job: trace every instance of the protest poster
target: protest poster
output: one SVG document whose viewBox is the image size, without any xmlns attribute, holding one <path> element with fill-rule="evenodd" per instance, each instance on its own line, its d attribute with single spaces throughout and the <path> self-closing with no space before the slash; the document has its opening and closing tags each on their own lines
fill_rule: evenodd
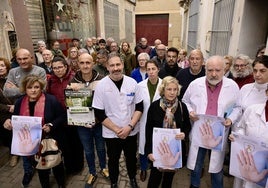
<svg viewBox="0 0 268 188">
<path fill-rule="evenodd" d="M 92 101 L 93 99 L 92 90 L 88 89 L 83 89 L 76 91 L 68 89 L 66 89 L 65 92 L 65 98 L 67 109 L 67 115 L 68 125 L 79 126 L 91 127 L 95 125 L 95 119 L 94 110 L 92 107 Z"/>
<path fill-rule="evenodd" d="M 13 129 L 12 128 L 13 134 L 12 139 L 11 150 L 11 154 L 21 156 L 30 156 L 35 154 L 38 152 L 40 141 L 41 143 L 42 129 L 42 117 L 24 116 L 17 116 L 13 115 L 11 119 L 11 121 Z"/>
<path fill-rule="evenodd" d="M 233 132 L 234 139 L 231 143 L 231 149 L 230 168 L 229 173 L 234 176 L 244 180 L 251 183 L 256 184 L 262 187 L 268 187 L 268 181 L 267 183 L 268 173 L 268 143 L 261 141 L 260 139 L 253 136 L 248 136 L 239 134 Z"/>
<path fill-rule="evenodd" d="M 182 156 L 181 151 L 182 153 L 181 144 L 181 140 L 179 140 L 175 139 L 176 134 L 180 134 L 180 129 L 176 129 L 158 128 L 154 128 L 153 131 L 153 155 L 155 159 L 154 163 L 153 161 L 153 166 L 158 168 L 171 170 L 181 168 L 182 166 Z"/>
<path fill-rule="evenodd" d="M 194 122 L 191 133 L 192 137 L 192 144 L 196 145 L 203 148 L 221 151 L 223 151 L 225 141 L 227 140 L 229 129 L 224 126 L 223 123 L 225 119 L 221 117 L 211 115 L 197 114 L 198 120 Z"/>
</svg>

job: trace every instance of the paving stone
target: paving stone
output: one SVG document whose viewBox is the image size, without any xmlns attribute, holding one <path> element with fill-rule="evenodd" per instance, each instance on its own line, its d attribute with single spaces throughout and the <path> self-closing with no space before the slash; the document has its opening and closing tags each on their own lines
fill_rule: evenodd
<svg viewBox="0 0 268 188">
<path fill-rule="evenodd" d="M 19 160 L 18 165 L 13 168 L 9 166 L 8 161 L 4 166 L 0 168 L 0 188 L 17 188 L 21 187 L 21 183 L 23 175 L 22 160 Z M 67 177 L 66 186 L 68 188 L 84 188 L 86 180 L 88 175 L 88 168 L 86 164 L 85 167 L 81 172 L 76 175 L 70 176 Z M 172 188 L 189 188 L 190 176 L 190 171 L 185 167 L 177 171 L 174 177 L 173 184 Z M 120 160 L 120 173 L 118 181 L 119 188 L 130 188 L 129 181 L 125 164 L 124 158 L 122 153 Z M 99 173 L 100 170 L 97 159 L 96 164 L 98 175 L 97 179 L 92 188 L 110 188 L 110 181 L 105 178 Z M 211 187 L 210 182 L 210 176 L 207 172 L 208 166 L 206 158 L 205 171 L 204 177 L 201 180 L 201 184 L 200 188 L 207 188 Z M 37 172 L 36 172 L 30 184 L 29 188 L 40 188 L 40 185 Z M 139 179 L 139 175 L 140 171 L 138 169 L 136 178 L 140 188 L 146 188 L 147 186 L 150 170 L 147 171 L 148 175 L 146 181 L 142 183 Z M 231 188 L 233 183 L 233 177 L 224 177 L 224 188 Z M 51 172 L 50 181 L 51 188 L 57 188 L 57 185 L 52 173 Z"/>
</svg>

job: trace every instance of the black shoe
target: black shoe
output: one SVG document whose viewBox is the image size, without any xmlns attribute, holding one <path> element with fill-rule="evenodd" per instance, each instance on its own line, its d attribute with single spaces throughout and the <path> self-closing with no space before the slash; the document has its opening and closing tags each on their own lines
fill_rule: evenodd
<svg viewBox="0 0 268 188">
<path fill-rule="evenodd" d="M 25 187 L 29 186 L 29 184 L 33 176 L 33 172 L 29 173 L 25 173 L 23 177 L 22 183 L 23 187 Z"/>
<path fill-rule="evenodd" d="M 198 187 L 191 185 L 190 184 L 190 188 L 198 188 Z"/>
<path fill-rule="evenodd" d="M 223 170 L 223 175 L 227 177 L 234 177 L 228 173 L 230 172 L 228 171 Z"/>
<path fill-rule="evenodd" d="M 113 183 L 115 184 L 111 184 L 111 188 L 118 188 L 118 187 L 117 183 Z"/>
<path fill-rule="evenodd" d="M 130 180 L 130 187 L 133 188 L 139 188 L 138 184 L 137 183 L 135 178 L 131 179 Z"/>
<path fill-rule="evenodd" d="M 201 173 L 201 177 L 200 177 L 201 179 L 204 175 L 204 168 L 203 166 Z"/>
<path fill-rule="evenodd" d="M 146 179 L 147 175 L 147 171 L 145 170 L 141 170 L 140 175 L 140 179 L 143 183 Z"/>
</svg>

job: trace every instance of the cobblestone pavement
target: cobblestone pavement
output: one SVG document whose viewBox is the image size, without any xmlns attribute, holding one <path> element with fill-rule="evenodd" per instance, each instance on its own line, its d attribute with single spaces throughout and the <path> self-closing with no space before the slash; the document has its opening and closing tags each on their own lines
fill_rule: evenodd
<svg viewBox="0 0 268 188">
<path fill-rule="evenodd" d="M 16 167 L 10 167 L 8 163 L 4 165 L 4 166 L 0 168 L 0 188 L 17 188 L 21 187 L 21 183 L 23 175 L 22 160 L 20 159 Z M 88 170 L 87 165 L 85 160 L 85 167 L 83 171 L 76 175 L 67 177 L 67 181 L 66 182 L 67 188 L 83 188 L 88 175 Z M 172 188 L 189 188 L 190 175 L 190 171 L 184 167 L 175 174 Z M 120 163 L 120 167 L 119 188 L 130 188 L 129 183 L 123 155 L 121 156 Z M 98 178 L 94 184 L 93 188 L 110 188 L 110 182 L 98 173 Z M 210 184 L 210 178 L 209 173 L 205 172 L 204 176 L 201 180 L 201 188 L 207 188 L 211 187 Z M 36 172 L 30 184 L 29 188 L 39 188 L 40 185 L 37 172 Z M 231 188 L 233 183 L 233 177 L 224 177 L 224 188 Z M 145 182 L 139 181 L 139 170 L 136 177 L 140 188 L 144 188 L 147 187 L 148 176 Z M 50 180 L 51 188 L 57 188 L 57 185 L 52 174 Z M 98 172 L 100 170 L 97 164 L 96 162 Z M 208 169 L 207 163 L 204 169 Z M 148 172 L 149 175 L 149 169 Z"/>
</svg>

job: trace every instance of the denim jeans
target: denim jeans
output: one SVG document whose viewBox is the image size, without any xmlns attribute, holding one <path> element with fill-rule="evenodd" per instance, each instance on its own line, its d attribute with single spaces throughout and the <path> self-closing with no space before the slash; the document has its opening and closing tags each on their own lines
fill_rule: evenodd
<svg viewBox="0 0 268 188">
<path fill-rule="evenodd" d="M 204 165 L 204 161 L 206 153 L 207 153 L 208 149 L 203 148 L 199 147 L 198 153 L 194 170 L 191 171 L 191 185 L 196 186 L 194 187 L 199 187 L 200 185 L 200 181 L 202 169 Z M 221 172 L 215 173 L 211 173 L 211 187 L 214 188 L 223 188 L 223 170 L 219 171 Z M 210 155 L 210 152 L 209 153 Z"/>
<path fill-rule="evenodd" d="M 33 173 L 33 166 L 34 156 L 24 156 L 22 157 L 23 161 L 23 167 L 25 175 L 27 173 Z"/>
<path fill-rule="evenodd" d="M 139 156 L 140 162 L 140 166 L 141 170 L 145 170 L 143 171 L 147 170 L 148 164 L 148 159 L 146 155 L 144 154 L 145 155 L 140 154 Z"/>
<path fill-rule="evenodd" d="M 94 142 L 95 142 L 97 154 L 99 159 L 100 167 L 102 169 L 106 168 L 106 157 L 105 142 L 102 136 L 102 125 L 100 124 L 96 124 L 93 128 L 89 128 L 83 127 L 81 126 L 77 127 L 78 134 L 84 149 L 86 158 L 88 165 L 89 169 L 89 173 L 94 175 L 96 174 L 95 159 L 94 146 Z"/>
</svg>

